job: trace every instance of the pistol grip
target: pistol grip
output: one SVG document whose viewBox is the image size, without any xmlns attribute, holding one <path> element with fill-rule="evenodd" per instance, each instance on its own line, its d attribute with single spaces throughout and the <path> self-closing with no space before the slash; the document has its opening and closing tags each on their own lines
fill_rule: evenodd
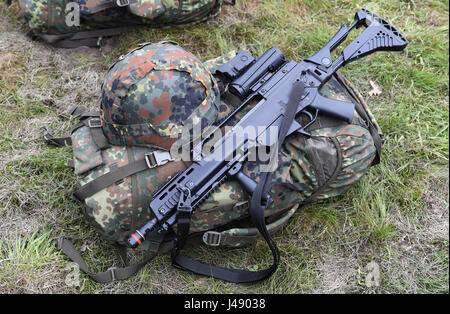
<svg viewBox="0 0 450 314">
<path fill-rule="evenodd" d="M 334 99 L 326 97 L 322 95 L 318 92 L 315 97 L 314 101 L 311 105 L 312 108 L 319 110 L 319 114 L 320 113 L 351 123 L 353 119 L 355 107 L 353 103 Z"/>
</svg>

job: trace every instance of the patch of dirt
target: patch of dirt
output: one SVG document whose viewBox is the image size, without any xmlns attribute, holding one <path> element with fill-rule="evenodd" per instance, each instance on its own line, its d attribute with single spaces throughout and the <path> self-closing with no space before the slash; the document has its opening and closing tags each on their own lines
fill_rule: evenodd
<svg viewBox="0 0 450 314">
<path fill-rule="evenodd" d="M 220 14 L 217 18 L 217 20 L 220 24 L 231 25 L 238 23 L 244 23 L 248 22 L 257 18 L 258 14 L 258 8 L 262 1 L 238 1 L 235 6 L 226 6 L 228 5 L 223 6 Z"/>
<path fill-rule="evenodd" d="M 0 33 L 0 50 L 5 51 L 9 51 L 10 56 L 12 55 L 27 56 L 23 66 L 25 74 L 20 79 L 21 86 L 18 91 L 19 95 L 26 99 L 39 100 L 45 103 L 54 103 L 60 114 L 63 113 L 71 106 L 76 104 L 85 106 L 94 107 L 100 94 L 100 89 L 102 81 L 102 75 L 97 72 L 93 63 L 87 63 L 80 61 L 75 52 L 69 52 L 59 49 L 54 49 L 41 43 L 33 42 L 21 33 L 12 32 L 10 33 Z"/>
<path fill-rule="evenodd" d="M 295 3 L 297 2 L 291 3 L 293 2 L 286 2 L 285 5 L 286 10 L 292 14 L 289 14 L 289 17 L 291 17 L 293 22 L 301 20 L 310 15 L 310 11 L 309 7 L 305 5 L 301 2 Z"/>
<path fill-rule="evenodd" d="M 358 262 L 356 258 L 348 257 L 340 257 L 328 254 L 321 257 L 320 261 L 317 264 L 317 268 L 320 272 L 321 283 L 318 288 L 312 291 L 312 293 L 331 294 L 343 294 L 349 292 L 350 289 L 354 289 L 356 281 L 358 269 Z"/>
<path fill-rule="evenodd" d="M 31 106 L 39 101 L 38 106 L 42 108 L 42 103 L 52 109 L 57 115 L 39 114 L 31 115 L 25 119 L 6 121 L 2 127 L 6 133 L 5 142 L 0 137 L 0 142 L 6 143 L 11 140 L 10 148 L 0 154 L 0 171 L 6 171 L 6 167 L 9 163 L 19 161 L 27 157 L 39 155 L 42 151 L 45 143 L 41 140 L 43 125 L 56 124 L 55 135 L 69 132 L 71 128 L 70 121 L 59 121 L 59 115 L 67 116 L 67 109 L 73 105 L 82 105 L 92 109 L 98 110 L 96 101 L 99 97 L 102 78 L 96 67 L 95 59 L 88 59 L 103 57 L 97 53 L 98 49 L 83 48 L 71 50 L 55 49 L 42 43 L 32 41 L 23 33 L 19 31 L 7 31 L 15 29 L 5 16 L 0 16 L 0 52 L 0 67 L 2 88 L 17 92 L 22 100 L 29 101 Z M 2 209 L 0 219 L 0 238 L 8 238 L 8 242 L 14 243 L 19 237 L 29 235 L 36 231 L 47 222 L 56 221 L 56 213 L 49 209 L 45 199 L 40 194 L 42 190 L 33 191 L 32 187 L 26 193 L 22 192 L 21 182 L 15 182 L 12 177 L 3 176 L 0 180 L 0 203 Z M 13 112 L 16 106 L 24 106 L 28 104 L 18 103 L 16 98 L 13 94 L 11 97 L 2 97 L 2 110 Z M 32 204 L 33 215 L 27 215 L 27 208 Z M 45 183 L 50 188 L 56 188 L 53 183 Z M 81 58 L 80 54 L 88 52 L 91 54 Z"/>
<path fill-rule="evenodd" d="M 10 24 L 8 20 L 5 16 L 0 15 L 0 32 L 4 32 L 8 31 Z"/>
<path fill-rule="evenodd" d="M 448 273 L 448 264 L 446 265 L 435 259 L 446 251 L 448 261 L 449 222 L 448 191 L 449 186 L 448 169 L 436 177 L 430 177 L 424 184 L 423 208 L 421 212 L 416 213 L 416 217 L 412 218 L 398 211 L 392 213 L 392 220 L 399 231 L 397 237 L 391 242 L 391 248 L 394 253 L 395 260 L 388 259 L 384 261 L 385 267 L 388 271 L 391 266 L 396 270 L 392 271 L 388 280 L 394 285 L 401 286 L 404 291 L 408 293 L 418 293 L 426 290 L 428 282 L 447 282 L 447 287 L 443 289 L 448 291 L 448 278 L 444 280 L 445 273 Z M 401 268 L 396 269 L 400 264 Z M 446 248 L 444 243 L 448 243 Z"/>
</svg>

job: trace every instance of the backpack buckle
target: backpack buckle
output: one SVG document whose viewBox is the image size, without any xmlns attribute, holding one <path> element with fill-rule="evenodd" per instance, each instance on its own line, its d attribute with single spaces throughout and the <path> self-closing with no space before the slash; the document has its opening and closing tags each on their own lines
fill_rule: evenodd
<svg viewBox="0 0 450 314">
<path fill-rule="evenodd" d="M 131 3 L 130 2 L 129 0 L 116 0 L 116 3 L 118 7 L 122 7 L 127 6 Z"/>
<path fill-rule="evenodd" d="M 145 155 L 145 160 L 147 164 L 147 166 L 151 169 L 165 164 L 170 161 L 174 161 L 170 154 L 170 152 L 161 150 L 157 150 L 150 153 L 146 154 Z"/>
<path fill-rule="evenodd" d="M 91 128 L 98 128 L 102 127 L 102 120 L 99 118 L 92 118 L 88 120 L 88 126 Z"/>
<path fill-rule="evenodd" d="M 209 246 L 219 246 L 221 242 L 222 238 L 222 234 L 218 232 L 214 231 L 208 231 L 204 233 L 202 237 L 204 243 Z"/>
<path fill-rule="evenodd" d="M 45 143 L 48 145 L 59 146 L 54 139 L 53 135 L 51 134 L 49 129 L 48 126 L 44 126 L 44 128 L 45 130 L 43 135 Z"/>
</svg>

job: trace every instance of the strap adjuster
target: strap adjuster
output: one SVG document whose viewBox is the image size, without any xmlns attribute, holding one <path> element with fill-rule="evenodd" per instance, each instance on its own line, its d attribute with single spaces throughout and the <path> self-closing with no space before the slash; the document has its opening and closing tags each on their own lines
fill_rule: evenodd
<svg viewBox="0 0 450 314">
<path fill-rule="evenodd" d="M 209 246 L 219 246 L 221 243 L 222 238 L 222 234 L 218 232 L 214 231 L 208 231 L 204 233 L 202 237 L 204 243 Z"/>
<path fill-rule="evenodd" d="M 72 144 L 71 139 L 70 137 L 56 138 L 52 135 L 51 131 L 48 126 L 44 126 L 43 128 L 44 130 L 43 134 L 44 142 L 48 145 L 57 146 L 55 147 L 67 146 L 71 146 Z"/>
<path fill-rule="evenodd" d="M 54 138 L 51 134 L 48 128 L 46 127 L 45 126 L 45 131 L 43 135 L 45 143 L 49 145 L 59 146 L 53 138 Z"/>
<path fill-rule="evenodd" d="M 122 7 L 127 6 L 131 3 L 130 2 L 129 0 L 116 0 L 116 3 L 118 7 Z"/>
<path fill-rule="evenodd" d="M 147 166 L 151 169 L 165 164 L 170 161 L 174 161 L 170 154 L 170 152 L 161 150 L 157 150 L 150 153 L 146 154 L 145 155 L 145 160 L 147 164 Z"/>
<path fill-rule="evenodd" d="M 101 36 L 99 36 L 97 40 L 96 46 L 100 48 L 101 51 L 101 47 L 103 46 L 103 37 Z"/>
<path fill-rule="evenodd" d="M 88 126 L 91 128 L 98 128 L 102 127 L 102 120 L 99 118 L 92 118 L 88 120 Z"/>
<path fill-rule="evenodd" d="M 112 281 L 116 281 L 117 279 L 115 272 L 115 270 L 118 268 L 114 267 L 112 267 L 107 270 L 111 275 Z"/>
</svg>

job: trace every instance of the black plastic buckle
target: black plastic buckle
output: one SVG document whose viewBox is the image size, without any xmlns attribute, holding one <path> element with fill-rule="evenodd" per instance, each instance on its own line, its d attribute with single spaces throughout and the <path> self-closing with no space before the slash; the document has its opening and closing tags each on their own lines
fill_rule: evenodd
<svg viewBox="0 0 450 314">
<path fill-rule="evenodd" d="M 44 135 L 43 133 L 44 140 L 47 145 L 60 146 L 55 140 L 54 142 L 54 138 L 50 133 L 48 129 L 49 128 L 45 128 Z"/>
</svg>

